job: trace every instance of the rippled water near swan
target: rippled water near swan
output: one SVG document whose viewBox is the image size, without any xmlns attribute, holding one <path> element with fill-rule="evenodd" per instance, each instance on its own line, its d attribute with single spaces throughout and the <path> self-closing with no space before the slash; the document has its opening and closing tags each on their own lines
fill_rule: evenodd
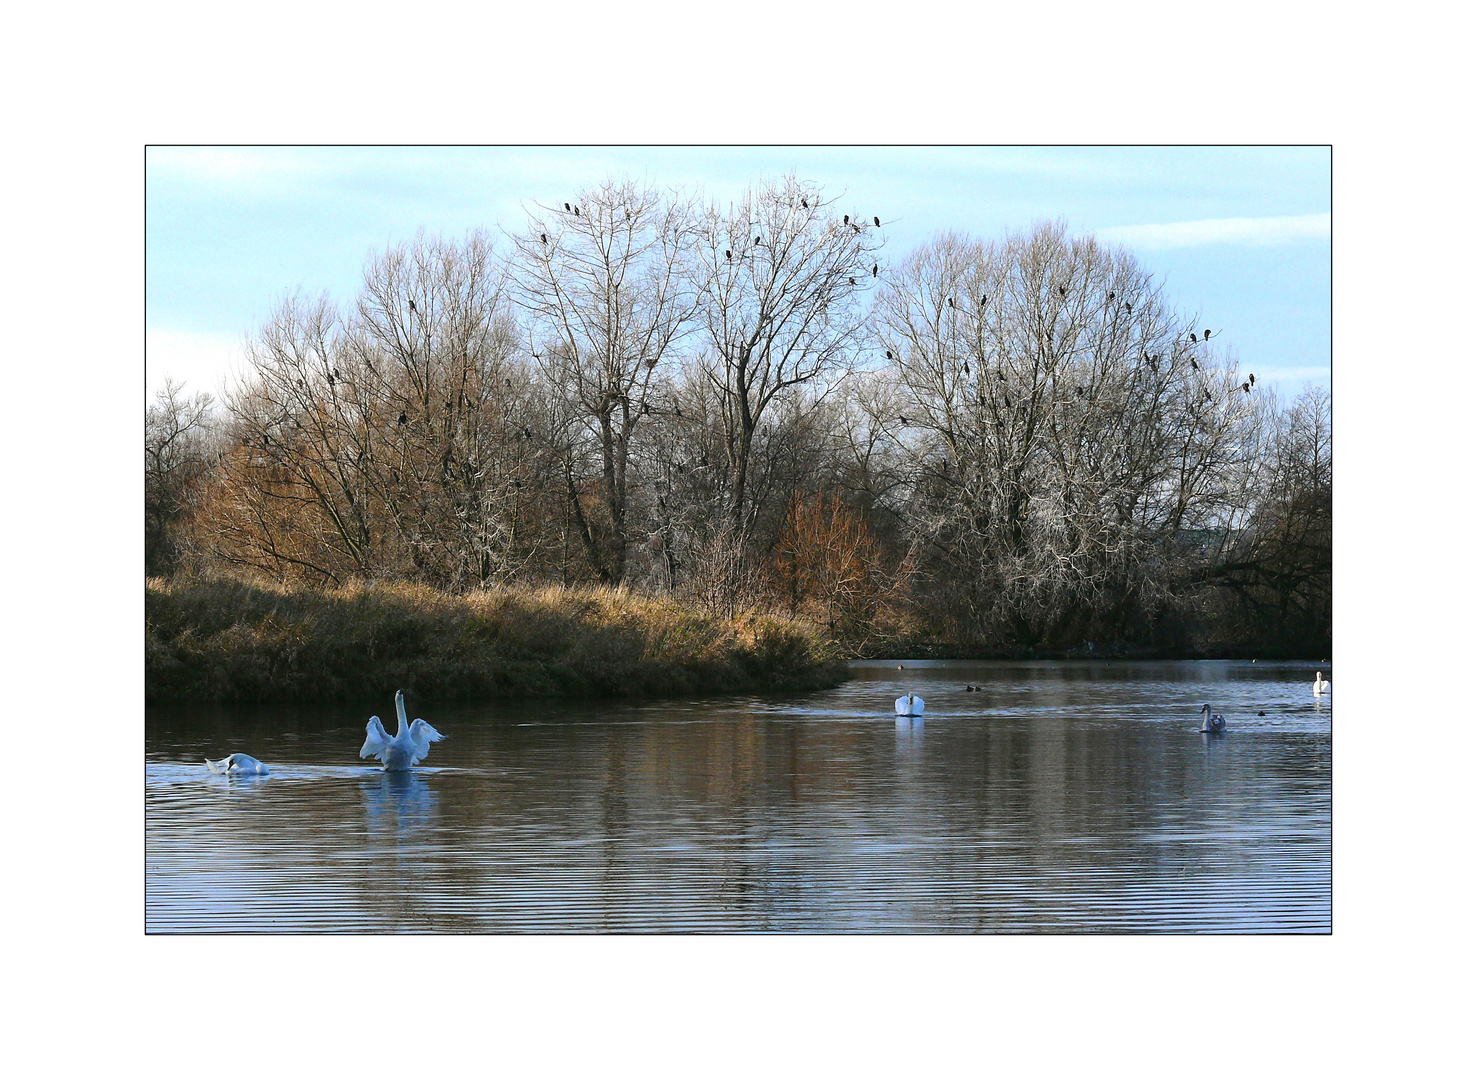
<svg viewBox="0 0 1477 1080">
<path fill-rule="evenodd" d="M 378 932 L 1329 932 L 1331 928 L 1331 696 L 1314 699 L 1310 665 L 1237 662 L 1109 663 L 894 662 L 857 665 L 852 682 L 833 690 L 789 697 L 437 706 L 415 708 L 448 737 L 413 774 L 385 774 L 357 759 L 369 708 L 150 708 L 146 719 L 146 931 Z M 209 775 L 202 760 L 245 751 L 269 763 L 271 776 L 237 779 Z M 898 721 L 892 700 L 909 689 L 927 699 L 923 721 Z M 1198 709 L 1203 701 L 1228 718 L 1226 735 L 1200 735 Z"/>
</svg>

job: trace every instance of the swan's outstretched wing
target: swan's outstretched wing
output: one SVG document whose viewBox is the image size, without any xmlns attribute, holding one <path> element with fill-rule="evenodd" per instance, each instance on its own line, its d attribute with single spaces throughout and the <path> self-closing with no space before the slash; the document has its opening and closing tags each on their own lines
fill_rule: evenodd
<svg viewBox="0 0 1477 1080">
<path fill-rule="evenodd" d="M 208 759 L 205 762 L 209 771 L 214 774 L 219 775 L 224 775 L 230 767 L 231 759 L 229 756 L 218 762 L 214 762 Z"/>
<path fill-rule="evenodd" d="M 390 740 L 378 716 L 372 716 L 366 725 L 367 737 L 359 753 L 360 758 L 376 757 L 381 755 L 389 748 Z"/>
<path fill-rule="evenodd" d="M 414 746 L 414 753 L 412 759 L 412 764 L 417 763 L 429 753 L 430 743 L 442 741 L 445 737 L 427 722 L 422 719 L 418 718 L 410 725 L 410 736 Z"/>
</svg>

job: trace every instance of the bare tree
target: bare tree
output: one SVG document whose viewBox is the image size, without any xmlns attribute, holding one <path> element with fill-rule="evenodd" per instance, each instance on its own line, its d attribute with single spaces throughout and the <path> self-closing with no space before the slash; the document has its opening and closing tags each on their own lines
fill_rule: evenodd
<svg viewBox="0 0 1477 1080">
<path fill-rule="evenodd" d="M 186 552 L 185 522 L 198 504 L 199 490 L 210 470 L 212 455 L 213 396 L 202 392 L 186 398 L 182 384 L 169 378 L 146 411 L 145 436 L 145 568 L 146 575 L 166 575 L 178 568 Z"/>
<path fill-rule="evenodd" d="M 609 181 L 578 194 L 567 210 L 541 206 L 529 215 L 528 230 L 514 237 L 517 301 L 530 318 L 533 356 L 549 383 L 567 404 L 568 427 L 562 432 L 568 492 L 592 566 L 603 582 L 623 581 L 631 539 L 629 473 L 637 428 L 663 411 L 649 392 L 656 372 L 688 328 L 697 295 L 678 268 L 690 225 L 690 207 L 631 181 Z M 602 545 L 578 495 L 581 442 L 592 442 L 601 477 Z"/>
<path fill-rule="evenodd" d="M 1051 224 L 989 246 L 948 235 L 912 256 L 878 302 L 879 346 L 891 357 L 910 400 L 896 418 L 896 438 L 914 464 L 914 502 L 909 512 L 917 534 L 944 561 L 970 569 L 951 578 L 957 604 L 976 634 L 1004 633 L 1020 643 L 1072 643 L 1097 622 L 1121 619 L 1153 578 L 1145 569 L 1164 555 L 1166 538 L 1186 528 L 1213 528 L 1226 508 L 1225 472 L 1242 450 L 1240 436 L 1252 408 L 1212 345 L 1165 306 L 1152 279 L 1131 257 Z"/>
<path fill-rule="evenodd" d="M 775 399 L 809 383 L 839 375 L 850 365 L 865 322 L 864 299 L 874 284 L 875 253 L 882 243 L 876 215 L 837 215 L 838 200 L 824 200 L 818 189 L 791 178 L 752 187 L 726 211 L 710 204 L 700 216 L 691 271 L 701 293 L 704 337 L 703 372 L 717 394 L 724 438 L 723 465 L 726 475 L 723 510 L 729 531 L 741 546 L 749 538 L 754 522 L 751 492 L 756 434 Z"/>
</svg>

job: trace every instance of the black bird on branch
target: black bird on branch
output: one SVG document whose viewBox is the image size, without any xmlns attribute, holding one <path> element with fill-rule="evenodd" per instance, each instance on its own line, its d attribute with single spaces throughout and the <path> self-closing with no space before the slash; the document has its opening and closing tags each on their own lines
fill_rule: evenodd
<svg viewBox="0 0 1477 1080">
<path fill-rule="evenodd" d="M 756 235 L 754 242 L 755 246 L 763 246 L 762 237 Z"/>
<path fill-rule="evenodd" d="M 954 299 L 951 296 L 947 301 L 948 307 L 952 309 L 955 307 Z"/>
<path fill-rule="evenodd" d="M 876 227 L 880 227 L 880 217 L 874 215 L 874 224 Z"/>
<path fill-rule="evenodd" d="M 808 203 L 805 197 L 802 197 L 801 204 L 802 208 L 808 209 Z"/>
<path fill-rule="evenodd" d="M 417 311 L 415 302 L 413 299 L 409 301 L 409 308 L 411 312 Z"/>
<path fill-rule="evenodd" d="M 1255 382 L 1255 377 L 1254 373 L 1249 373 L 1248 381 L 1251 386 L 1254 386 Z"/>
<path fill-rule="evenodd" d="M 1207 342 L 1211 337 L 1211 331 L 1208 329 L 1203 330 L 1204 338 Z"/>
<path fill-rule="evenodd" d="M 727 259 L 731 261 L 732 257 L 732 253 L 731 249 L 725 249 L 725 255 Z"/>
<path fill-rule="evenodd" d="M 1207 401 L 1213 400 L 1213 395 L 1208 387 L 1203 390 L 1205 397 Z"/>
<path fill-rule="evenodd" d="M 1192 343 L 1197 342 L 1198 338 L 1194 331 L 1189 331 L 1189 338 Z"/>
<path fill-rule="evenodd" d="M 544 232 L 540 234 L 541 242 L 547 246 L 548 241 L 547 236 Z"/>
<path fill-rule="evenodd" d="M 1190 360 L 1190 364 L 1193 370 L 1199 370 L 1196 361 L 1192 358 Z"/>
<path fill-rule="evenodd" d="M 1065 297 L 1067 294 L 1067 290 L 1065 286 L 1059 286 L 1058 291 L 1060 296 Z"/>
<path fill-rule="evenodd" d="M 909 422 L 908 418 L 904 415 L 899 415 L 899 420 L 901 425 L 905 427 L 908 426 Z"/>
<path fill-rule="evenodd" d="M 876 262 L 871 269 L 871 273 L 873 277 L 876 277 L 878 274 L 879 265 Z"/>
<path fill-rule="evenodd" d="M 854 286 L 857 284 L 855 277 L 848 277 L 849 285 Z"/>
<path fill-rule="evenodd" d="M 891 360 L 894 358 L 892 353 L 890 349 L 885 351 L 886 359 Z"/>
<path fill-rule="evenodd" d="M 1125 303 L 1125 309 L 1128 313 L 1132 313 L 1132 307 L 1131 303 Z"/>
<path fill-rule="evenodd" d="M 406 414 L 403 410 L 399 415 L 398 419 L 398 423 L 402 425 L 406 424 L 408 419 Z"/>
<path fill-rule="evenodd" d="M 1108 298 L 1109 301 L 1112 302 L 1115 300 L 1115 293 L 1110 291 Z"/>
<path fill-rule="evenodd" d="M 1245 392 L 1249 394 L 1251 390 L 1251 385 L 1249 381 L 1241 383 L 1241 389 Z"/>
<path fill-rule="evenodd" d="M 1086 391 L 1085 387 L 1079 385 L 1076 388 L 1076 393 L 1079 398 L 1085 395 Z"/>
<path fill-rule="evenodd" d="M 850 225 L 850 220 L 849 215 L 843 215 L 843 223 Z"/>
<path fill-rule="evenodd" d="M 564 207 L 567 212 L 571 210 L 571 206 L 569 202 L 565 202 Z"/>
<path fill-rule="evenodd" d="M 969 365 L 966 360 L 963 365 L 963 370 L 965 375 L 968 376 L 970 373 L 970 369 Z"/>
<path fill-rule="evenodd" d="M 988 303 L 988 294 L 982 294 L 980 302 L 982 306 Z"/>
<path fill-rule="evenodd" d="M 575 206 L 573 210 L 574 216 L 579 217 L 580 215 L 580 210 L 578 206 Z"/>
</svg>

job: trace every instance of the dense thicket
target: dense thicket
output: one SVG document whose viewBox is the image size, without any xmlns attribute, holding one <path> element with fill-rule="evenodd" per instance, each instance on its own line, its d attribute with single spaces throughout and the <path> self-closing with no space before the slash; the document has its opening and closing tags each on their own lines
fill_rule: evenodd
<svg viewBox="0 0 1477 1080">
<path fill-rule="evenodd" d="M 1315 389 L 1284 405 L 1206 331 L 1166 305 L 1154 276 L 1129 254 L 1051 224 L 989 242 L 948 234 L 886 265 L 882 215 L 827 199 L 818 187 L 786 178 L 721 209 L 625 181 L 604 183 L 559 206 L 537 206 L 501 247 L 480 231 L 460 243 L 422 236 L 372 257 L 352 307 L 289 295 L 251 339 L 248 372 L 217 409 L 172 387 L 149 409 L 146 427 L 146 572 L 225 569 L 284 583 L 417 582 L 456 592 L 498 584 L 603 584 L 687 600 L 724 615 L 759 606 L 815 618 L 855 650 L 943 645 L 966 651 L 1135 647 L 1185 651 L 1326 652 L 1331 630 L 1331 454 L 1328 393 Z"/>
</svg>

